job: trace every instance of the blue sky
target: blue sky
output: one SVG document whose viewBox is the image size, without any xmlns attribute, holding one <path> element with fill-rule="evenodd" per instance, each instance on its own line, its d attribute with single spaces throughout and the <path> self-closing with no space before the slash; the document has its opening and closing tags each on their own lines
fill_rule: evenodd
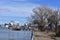
<svg viewBox="0 0 60 40">
<path fill-rule="evenodd" d="M 2 23 L 2 19 L 5 20 L 7 18 L 2 18 L 6 16 L 9 17 L 13 16 L 14 17 L 28 17 L 33 13 L 32 10 L 33 8 L 38 7 L 42 5 L 43 5 L 55 8 L 60 8 L 60 0 L 0 0 L 0 19 Z M 26 18 L 22 18 L 22 20 L 24 19 Z M 13 20 L 12 17 L 11 19 Z M 17 21 L 18 21 L 18 20 L 17 19 Z M 22 22 L 23 24 L 23 21 Z"/>
</svg>

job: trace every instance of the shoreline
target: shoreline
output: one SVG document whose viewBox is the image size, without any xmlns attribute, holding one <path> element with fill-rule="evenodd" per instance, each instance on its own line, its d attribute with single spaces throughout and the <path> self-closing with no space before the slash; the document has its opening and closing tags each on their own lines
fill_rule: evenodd
<svg viewBox="0 0 60 40">
<path fill-rule="evenodd" d="M 45 32 L 33 31 L 33 35 L 32 40 L 60 40 L 60 37 L 50 37 L 53 33 L 54 34 L 56 34 L 52 32 L 46 33 L 48 32 Z M 49 36 L 49 35 L 50 35 L 50 36 Z"/>
</svg>

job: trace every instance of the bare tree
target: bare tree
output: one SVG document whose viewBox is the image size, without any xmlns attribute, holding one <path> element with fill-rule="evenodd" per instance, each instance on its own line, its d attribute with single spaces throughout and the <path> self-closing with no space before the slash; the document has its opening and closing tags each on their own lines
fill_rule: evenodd
<svg viewBox="0 0 60 40">
<path fill-rule="evenodd" d="M 38 28 L 42 30 L 45 24 L 50 23 L 54 23 L 55 25 L 57 21 L 57 17 L 58 11 L 56 10 L 54 10 L 50 8 L 45 6 L 41 6 L 41 7 L 34 8 L 33 10 L 34 14 L 32 16 L 32 21 L 34 24 L 38 24 Z"/>
</svg>

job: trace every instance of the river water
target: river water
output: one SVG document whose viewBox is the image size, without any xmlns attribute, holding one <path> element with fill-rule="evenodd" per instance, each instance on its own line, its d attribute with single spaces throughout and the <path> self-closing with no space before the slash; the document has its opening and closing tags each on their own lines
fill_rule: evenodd
<svg viewBox="0 0 60 40">
<path fill-rule="evenodd" d="M 32 40 L 32 31 L 22 31 L 24 30 L 18 31 L 14 31 L 4 28 L 0 28 L 0 40 Z"/>
</svg>

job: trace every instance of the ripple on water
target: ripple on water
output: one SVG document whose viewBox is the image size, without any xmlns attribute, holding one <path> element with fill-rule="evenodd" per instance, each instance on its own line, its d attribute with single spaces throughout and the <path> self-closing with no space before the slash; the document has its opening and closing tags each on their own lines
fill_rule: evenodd
<svg viewBox="0 0 60 40">
<path fill-rule="evenodd" d="M 21 31 L 23 30 L 19 31 L 14 31 L 6 29 L 1 29 L 0 27 L 0 40 L 6 40 L 4 39 L 9 40 L 31 40 L 31 35 L 32 37 L 31 32 L 32 31 Z"/>
</svg>

